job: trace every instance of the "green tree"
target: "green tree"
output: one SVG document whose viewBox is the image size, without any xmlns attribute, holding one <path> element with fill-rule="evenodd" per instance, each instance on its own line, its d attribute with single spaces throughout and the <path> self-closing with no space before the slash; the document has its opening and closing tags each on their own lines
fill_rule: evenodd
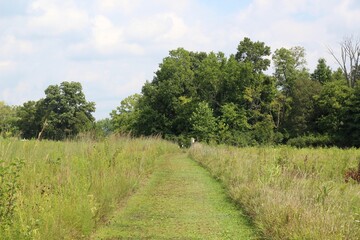
<svg viewBox="0 0 360 240">
<path fill-rule="evenodd" d="M 219 96 L 222 80 L 223 82 L 223 69 L 227 61 L 223 53 L 220 52 L 216 54 L 211 52 L 201 61 L 198 68 L 196 69 L 195 74 L 194 82 L 196 87 L 197 93 L 197 97 L 203 101 L 208 102 L 211 107 L 216 111 L 220 108 L 221 103 L 220 102 L 220 94 Z"/>
<path fill-rule="evenodd" d="M 213 110 L 210 108 L 208 104 L 204 102 L 200 102 L 195 110 L 192 114 L 190 119 L 192 127 L 192 132 L 197 140 L 207 142 L 211 142 L 215 140 L 215 136 L 217 129 L 217 121 L 213 114 Z"/>
<path fill-rule="evenodd" d="M 17 112 L 18 122 L 17 120 L 17 125 L 20 131 L 21 136 L 26 139 L 37 138 L 39 133 L 41 130 L 41 120 L 44 112 L 41 110 L 43 110 L 40 106 L 41 100 L 37 102 L 35 101 L 30 101 L 26 102 L 21 106 L 18 108 Z"/>
<path fill-rule="evenodd" d="M 275 135 L 274 130 L 275 125 L 271 115 L 262 115 L 263 119 L 261 121 L 257 121 L 253 126 L 253 130 L 252 132 L 254 140 L 259 144 L 264 145 L 266 145 L 273 144 Z"/>
<path fill-rule="evenodd" d="M 354 90 L 347 85 L 346 81 L 333 81 L 325 84 L 321 91 L 318 95 L 314 96 L 315 102 L 315 107 L 316 121 L 316 131 L 322 134 L 327 134 L 335 138 L 339 136 L 341 126 L 344 124 L 343 119 L 345 112 L 350 100 Z"/>
<path fill-rule="evenodd" d="M 292 124 L 296 124 L 298 126 L 303 125 L 300 129 L 305 127 L 304 122 L 307 117 L 301 115 L 309 111 L 307 111 L 305 106 L 299 100 L 304 93 L 309 99 L 309 95 L 305 92 L 309 87 L 302 86 L 298 88 L 301 84 L 313 84 L 309 81 L 310 75 L 306 69 L 305 50 L 301 47 L 294 47 L 289 49 L 283 48 L 277 49 L 272 57 L 273 59 L 275 70 L 274 76 L 276 79 L 278 88 L 280 92 L 277 95 L 275 102 L 272 102 L 272 109 L 276 111 L 273 115 L 275 117 L 276 125 L 281 132 L 287 137 L 292 134 Z M 298 133 L 298 130 L 294 131 Z"/>
<path fill-rule="evenodd" d="M 340 128 L 338 139 L 339 139 L 341 145 L 349 147 L 351 146 L 360 147 L 360 86 L 357 85 L 353 90 L 351 95 L 349 99 L 344 103 L 346 104 L 343 108 L 343 114 L 339 128 Z"/>
<path fill-rule="evenodd" d="M 78 133 L 93 129 L 95 118 L 91 115 L 95 110 L 95 103 L 86 101 L 81 84 L 77 82 L 64 82 L 59 85 L 50 85 L 45 91 L 46 97 L 36 102 L 30 101 L 26 103 L 18 110 L 17 115 L 19 119 L 17 123 L 23 137 L 28 138 L 36 138 L 41 139 L 43 138 L 57 140 L 62 140 L 68 137 L 75 137 Z"/>
<path fill-rule="evenodd" d="M 164 137 L 169 136 L 177 136 L 184 133 L 188 133 L 190 129 L 189 117 L 183 118 L 184 111 L 183 107 L 192 105 L 184 104 L 183 99 L 193 99 L 197 98 L 197 92 L 194 79 L 195 75 L 194 71 L 198 68 L 201 62 L 204 57 L 203 53 L 198 54 L 187 51 L 181 48 L 169 52 L 169 56 L 165 58 L 161 64 L 159 69 L 156 73 L 152 82 L 148 82 L 143 86 L 142 91 L 143 96 L 139 102 L 139 120 L 136 125 L 136 129 L 139 134 L 150 135 L 160 135 Z"/>
<path fill-rule="evenodd" d="M 287 97 L 291 95 L 294 88 L 295 80 L 299 78 L 305 78 L 300 75 L 308 75 L 307 70 L 305 67 L 306 63 L 305 56 L 305 52 L 304 48 L 300 47 L 294 47 L 289 49 L 283 48 L 277 49 L 272 57 L 275 69 L 274 75 L 277 79 L 277 83 L 281 90 Z"/>
<path fill-rule="evenodd" d="M 116 108 L 118 109 L 112 111 L 110 114 L 111 118 L 111 122 L 115 130 L 116 131 L 122 133 L 129 133 L 133 131 L 134 131 L 136 125 L 138 120 L 139 114 L 139 110 L 137 106 L 140 98 L 141 98 L 141 94 L 134 94 L 130 96 L 121 101 L 120 106 Z"/>
<path fill-rule="evenodd" d="M 59 85 L 50 85 L 45 91 L 46 96 L 39 106 L 44 109 L 44 114 L 41 122 L 42 128 L 39 137 L 40 138 L 44 137 L 49 139 L 60 140 L 70 137 L 76 136 L 79 133 L 91 129 L 95 120 L 92 114 L 95 110 L 95 103 L 87 101 L 83 92 L 81 84 L 78 82 L 63 82 Z"/>
<path fill-rule="evenodd" d="M 221 108 L 221 115 L 219 121 L 218 132 L 219 130 L 218 137 L 218 141 L 222 143 L 233 145 L 237 145 L 244 146 L 249 145 L 249 136 L 251 127 L 247 121 L 247 118 L 245 109 L 239 107 L 233 103 L 225 103 Z"/>
<path fill-rule="evenodd" d="M 0 101 L 0 136 L 5 137 L 13 136 L 17 131 L 16 126 L 16 119 L 17 121 L 16 114 L 16 108 L 5 104 L 5 103 Z"/>
<path fill-rule="evenodd" d="M 104 137 L 108 136 L 114 132 L 114 127 L 111 120 L 112 119 L 106 118 L 104 119 L 103 119 L 96 121 L 95 126 L 95 137 Z"/>
<path fill-rule="evenodd" d="M 293 92 L 291 98 L 292 98 L 291 107 L 288 113 L 284 128 L 286 128 L 291 137 L 295 137 L 309 133 L 315 128 L 316 128 L 314 123 L 315 119 L 315 103 L 314 96 L 318 95 L 322 89 L 322 85 L 317 81 L 313 81 L 307 78 L 295 80 Z"/>
<path fill-rule="evenodd" d="M 329 66 L 326 65 L 326 61 L 324 58 L 320 58 L 318 61 L 317 67 L 311 75 L 311 79 L 320 83 L 323 84 L 332 80 L 332 71 Z"/>
<path fill-rule="evenodd" d="M 269 46 L 266 46 L 264 42 L 258 42 L 260 41 L 255 42 L 251 41 L 250 38 L 245 37 L 239 44 L 237 48 L 237 52 L 235 56 L 236 60 L 239 62 L 251 63 L 253 65 L 252 67 L 254 71 L 258 73 L 264 71 L 266 71 L 270 65 L 270 60 L 265 57 L 270 56 L 271 52 Z"/>
</svg>

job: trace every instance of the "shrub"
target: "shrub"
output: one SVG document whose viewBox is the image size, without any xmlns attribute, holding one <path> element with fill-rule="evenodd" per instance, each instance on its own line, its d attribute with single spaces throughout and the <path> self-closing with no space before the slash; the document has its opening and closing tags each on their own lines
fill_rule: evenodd
<svg viewBox="0 0 360 240">
<path fill-rule="evenodd" d="M 291 146 L 299 148 L 310 147 L 325 147 L 333 145 L 333 142 L 331 138 L 327 135 L 304 135 L 306 136 L 302 136 L 294 138 L 288 140 L 287 144 Z"/>
</svg>

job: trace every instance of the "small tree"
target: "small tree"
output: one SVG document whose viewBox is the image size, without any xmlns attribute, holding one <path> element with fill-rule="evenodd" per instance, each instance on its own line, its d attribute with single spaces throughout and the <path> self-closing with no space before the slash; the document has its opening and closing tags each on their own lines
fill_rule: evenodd
<svg viewBox="0 0 360 240">
<path fill-rule="evenodd" d="M 190 120 L 192 127 L 193 133 L 198 140 L 201 141 L 210 142 L 214 140 L 215 139 L 215 135 L 217 128 L 217 124 L 216 119 L 213 115 L 213 111 L 206 102 L 201 102 L 192 114 Z"/>
<path fill-rule="evenodd" d="M 118 107 L 110 113 L 111 118 L 111 122 L 114 127 L 114 130 L 118 132 L 124 133 L 128 133 L 133 131 L 134 129 L 139 116 L 139 111 L 137 108 L 138 103 L 141 96 L 140 94 L 135 94 L 128 97 L 121 101 L 120 106 Z"/>
<path fill-rule="evenodd" d="M 317 67 L 311 75 L 311 79 L 320 83 L 323 84 L 332 80 L 332 72 L 329 66 L 326 65 L 326 61 L 324 58 L 320 58 L 318 61 Z"/>
<path fill-rule="evenodd" d="M 15 123 L 16 121 L 16 108 L 5 104 L 5 103 L 0 101 L 0 136 L 6 137 L 9 136 L 14 135 L 16 131 Z"/>
</svg>

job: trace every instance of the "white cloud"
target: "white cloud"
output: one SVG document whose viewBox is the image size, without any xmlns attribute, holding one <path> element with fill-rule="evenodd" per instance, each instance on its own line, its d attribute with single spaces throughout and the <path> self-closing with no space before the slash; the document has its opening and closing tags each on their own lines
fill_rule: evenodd
<svg viewBox="0 0 360 240">
<path fill-rule="evenodd" d="M 12 57 L 15 55 L 29 54 L 33 53 L 34 49 L 33 44 L 29 41 L 22 40 L 18 39 L 13 35 L 8 35 L 1 38 L 0 39 L 0 53 L 1 57 Z"/>
<path fill-rule="evenodd" d="M 121 53 L 125 53 L 130 54 L 139 55 L 143 54 L 143 48 L 139 45 L 134 43 L 128 42 L 124 35 L 123 29 L 119 26 L 115 26 L 110 19 L 103 15 L 97 15 L 92 22 L 91 34 L 89 39 L 85 42 L 78 44 L 74 44 L 69 47 L 69 51 L 70 55 L 87 55 L 90 53 L 95 54 L 106 55 L 110 56 L 117 55 Z"/>
<path fill-rule="evenodd" d="M 101 15 L 96 17 L 94 21 L 93 32 L 93 39 L 95 47 L 101 52 L 107 52 L 111 51 L 115 48 L 117 48 L 118 44 L 123 41 L 123 32 L 121 28 L 119 28 L 115 27 L 109 19 L 104 16 Z"/>
<path fill-rule="evenodd" d="M 138 40 L 150 40 L 150 42 L 163 41 L 172 41 L 180 38 L 185 35 L 188 29 L 184 22 L 182 18 L 178 16 L 174 13 L 165 13 L 159 14 L 149 17 L 135 19 L 126 29 L 126 34 L 133 39 Z"/>
<path fill-rule="evenodd" d="M 99 7 L 102 11 L 109 12 L 119 11 L 123 13 L 129 14 L 133 12 L 141 3 L 139 0 L 98 0 L 97 3 Z"/>
<path fill-rule="evenodd" d="M 47 34 L 59 35 L 66 32 L 79 30 L 83 30 L 89 23 L 89 17 L 87 12 L 78 8 L 73 0 L 36 0 L 31 4 L 30 9 L 31 16 L 29 17 L 28 24 L 29 28 L 34 30 L 46 35 Z"/>
<path fill-rule="evenodd" d="M 0 61 L 0 72 L 7 71 L 15 69 L 16 65 L 16 63 L 12 61 Z"/>
</svg>

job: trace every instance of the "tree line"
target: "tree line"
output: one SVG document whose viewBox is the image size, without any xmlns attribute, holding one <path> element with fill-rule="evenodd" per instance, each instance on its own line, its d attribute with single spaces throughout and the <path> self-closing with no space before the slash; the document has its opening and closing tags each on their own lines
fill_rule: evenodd
<svg viewBox="0 0 360 240">
<path fill-rule="evenodd" d="M 271 53 L 271 49 L 262 42 L 245 38 L 239 43 L 236 53 L 227 57 L 221 52 L 194 52 L 179 48 L 170 52 L 168 56 L 164 58 L 151 82 L 146 82 L 142 89 L 142 93 L 130 96 L 122 101 L 119 107 L 111 113 L 111 121 L 116 131 L 123 132 L 130 132 L 135 135 L 157 135 L 186 144 L 189 138 L 193 137 L 200 141 L 241 146 L 269 144 L 289 144 L 297 146 L 326 146 L 335 145 L 345 147 L 360 146 L 360 88 L 357 83 L 360 75 L 359 60 L 359 44 L 349 37 L 341 46 L 342 55 L 338 69 L 332 70 L 327 64 L 324 58 L 319 59 L 315 70 L 311 73 L 307 67 L 304 48 L 297 46 L 290 48 L 280 48 Z M 272 61 L 274 74 L 266 74 Z"/>
<path fill-rule="evenodd" d="M 0 126 L 0 133 L 2 137 L 17 136 L 27 139 L 40 139 L 62 140 L 74 137 L 82 132 L 91 131 L 94 127 L 94 123 L 95 119 L 92 114 L 95 110 L 95 103 L 87 101 L 83 92 L 81 84 L 77 82 L 64 82 L 58 85 L 50 85 L 45 91 L 45 97 L 37 101 L 29 101 L 20 106 L 9 106 L 0 101 L 0 111 L 1 115 Z"/>
<path fill-rule="evenodd" d="M 360 77 L 359 57 L 360 53 L 359 42 L 347 37 L 340 46 L 342 55 L 338 58 L 330 48 L 329 50 L 339 64 L 339 69 L 332 70 L 327 64 L 324 58 L 319 59 L 315 70 L 311 73 L 307 67 L 305 49 L 299 46 L 277 49 L 272 53 L 270 47 L 263 42 L 244 38 L 239 44 L 236 52 L 227 57 L 223 52 L 194 52 L 180 48 L 170 51 L 160 64 L 152 80 L 145 83 L 140 94 L 134 94 L 121 101 L 120 105 L 110 113 L 110 118 L 96 122 L 92 114 L 95 110 L 95 104 L 86 100 L 80 83 L 68 82 L 50 86 L 45 90 L 45 98 L 35 101 L 29 101 L 18 107 L 12 107 L 0 102 L 0 132 L 4 137 L 17 134 L 24 138 L 42 138 L 60 140 L 73 137 L 83 132 L 93 132 L 98 135 L 108 134 L 112 131 L 140 136 L 159 135 L 166 139 L 177 141 L 183 145 L 187 145 L 192 137 L 203 142 L 244 146 L 275 144 L 290 144 L 296 146 L 330 146 L 334 145 L 343 147 L 360 146 L 360 87 L 357 83 Z M 271 63 L 274 69 L 273 75 L 268 73 Z"/>
</svg>

